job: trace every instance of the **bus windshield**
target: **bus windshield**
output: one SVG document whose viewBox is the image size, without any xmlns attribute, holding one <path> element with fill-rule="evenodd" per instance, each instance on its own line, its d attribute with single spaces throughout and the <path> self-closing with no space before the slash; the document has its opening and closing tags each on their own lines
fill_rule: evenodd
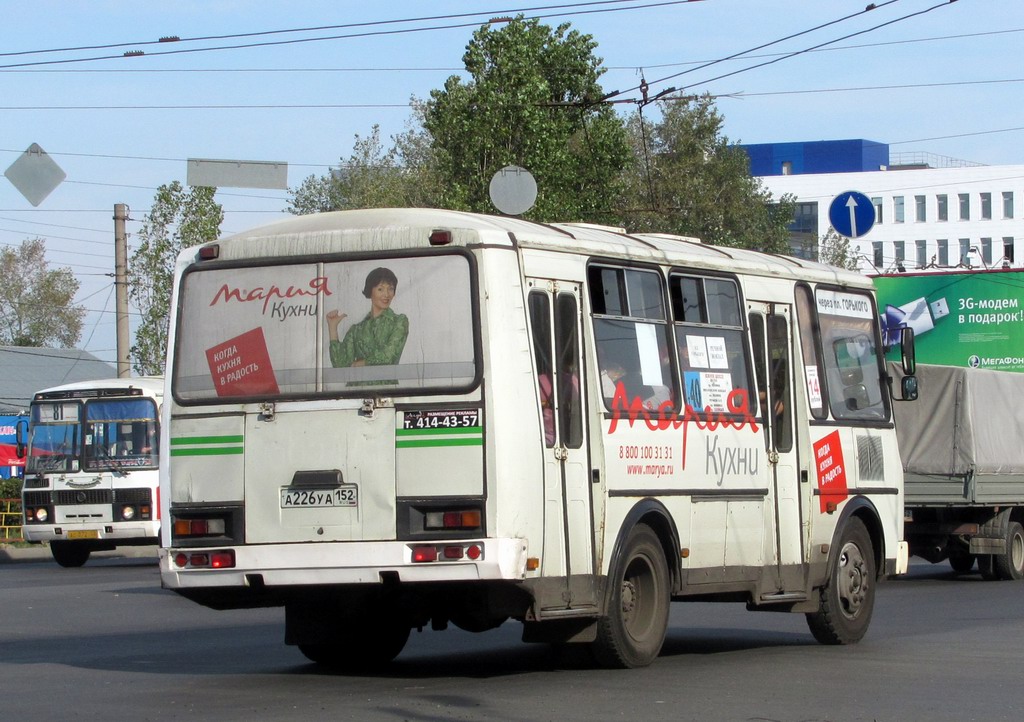
<svg viewBox="0 0 1024 722">
<path fill-rule="evenodd" d="M 86 407 L 86 422 L 84 468 L 88 470 L 128 467 L 135 468 L 157 468 L 157 412 L 155 404 L 151 399 L 133 399 L 91 400 Z"/>
<path fill-rule="evenodd" d="M 227 397 L 257 398 L 434 393 L 471 388 L 477 376 L 472 269 L 469 256 L 456 252 L 417 257 L 400 257 L 236 267 L 215 266 L 191 271 L 182 280 L 173 386 L 176 398 L 185 403 L 215 403 Z"/>
<path fill-rule="evenodd" d="M 26 469 L 26 473 L 55 472 L 74 472 L 79 470 L 80 424 L 81 405 L 78 401 L 70 402 L 48 402 L 40 404 L 33 404 L 31 408 L 31 434 Z"/>
</svg>

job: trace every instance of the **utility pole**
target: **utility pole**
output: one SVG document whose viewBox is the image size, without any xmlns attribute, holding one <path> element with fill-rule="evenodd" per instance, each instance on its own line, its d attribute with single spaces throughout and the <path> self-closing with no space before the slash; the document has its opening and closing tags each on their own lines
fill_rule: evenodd
<svg viewBox="0 0 1024 722">
<path fill-rule="evenodd" d="M 115 276 L 117 371 L 118 378 L 130 377 L 129 335 L 127 261 L 127 239 L 125 225 L 127 218 L 128 208 L 126 204 L 114 204 L 115 255 Z"/>
</svg>

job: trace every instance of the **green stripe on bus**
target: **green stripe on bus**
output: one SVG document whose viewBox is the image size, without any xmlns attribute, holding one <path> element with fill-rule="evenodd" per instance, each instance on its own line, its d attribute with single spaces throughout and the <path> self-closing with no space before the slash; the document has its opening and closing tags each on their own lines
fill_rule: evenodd
<svg viewBox="0 0 1024 722">
<path fill-rule="evenodd" d="M 449 446 L 483 446 L 483 437 L 470 437 L 468 438 L 440 438 L 420 439 L 396 440 L 396 448 L 438 447 Z"/>
<path fill-rule="evenodd" d="M 445 427 L 417 429 L 396 429 L 396 436 L 402 436 L 442 435 L 465 435 L 474 434 L 478 435 L 482 434 L 482 427 L 477 426 L 473 427 L 467 427 L 451 428 Z"/>
<path fill-rule="evenodd" d="M 198 456 L 221 455 L 238 455 L 244 453 L 244 448 L 240 446 L 236 447 L 208 447 L 186 448 L 172 449 L 170 453 L 171 457 L 180 456 Z"/>
<path fill-rule="evenodd" d="M 242 443 L 245 438 L 241 435 L 231 435 L 229 436 L 207 436 L 185 437 L 179 437 L 171 438 L 170 442 L 171 446 L 178 445 L 224 444 L 238 443 Z"/>
</svg>

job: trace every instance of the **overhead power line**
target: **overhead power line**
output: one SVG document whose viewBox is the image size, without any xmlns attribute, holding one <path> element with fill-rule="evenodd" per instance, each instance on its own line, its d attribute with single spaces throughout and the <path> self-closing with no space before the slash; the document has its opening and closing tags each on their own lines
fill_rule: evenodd
<svg viewBox="0 0 1024 722">
<path fill-rule="evenodd" d="M 246 49 L 359 38 L 396 35 L 473 27 L 482 24 L 480 20 L 442 25 L 348 33 L 346 34 L 238 44 L 163 51 L 149 53 L 129 51 L 121 55 L 112 55 L 6 64 L 0 65 L 0 69 L 32 67 L 67 64 L 105 60 L 135 59 L 140 56 L 151 57 Z M 645 9 L 699 2 L 704 0 L 664 0 L 660 2 L 650 2 L 622 7 L 602 7 L 588 10 L 580 9 L 562 13 L 547 13 L 531 16 L 522 16 L 528 19 L 552 18 Z M 523 11 L 532 12 L 531 8 L 508 11 L 494 11 L 484 14 L 441 16 L 427 20 L 452 18 L 489 16 L 493 13 L 513 12 L 522 15 Z M 604 0 L 604 2 L 583 3 L 569 6 L 553 6 L 553 10 L 565 7 L 578 8 L 586 6 L 627 2 L 631 0 Z M 389 24 L 395 22 L 412 22 L 407 21 L 385 21 L 376 24 Z M 174 43 L 181 42 L 181 38 L 170 38 Z M 293 31 L 268 31 L 267 35 L 276 32 L 298 32 Z M 337 27 L 359 27 L 355 25 Z"/>
<path fill-rule="evenodd" d="M 766 66 L 810 52 L 838 42 L 869 33 L 894 24 L 929 13 L 940 8 L 946 7 L 958 0 L 946 0 L 941 3 L 843 36 L 800 50 L 789 53 L 764 62 L 742 68 L 704 80 L 699 84 L 706 85 L 716 81 Z M 900 0 L 890 0 L 879 5 L 871 3 L 864 11 L 842 18 L 837 23 L 893 3 Z M 686 73 L 678 73 L 650 82 L 649 85 L 662 83 L 680 76 Z M 743 54 L 738 54 L 730 57 L 734 58 Z M 794 37 L 804 33 L 800 33 L 790 37 Z M 766 46 L 759 46 L 756 50 Z M 830 23 L 822 26 L 836 23 Z"/>
<path fill-rule="evenodd" d="M 317 32 L 331 30 L 444 20 L 473 17 L 491 18 L 495 16 L 543 10 L 576 8 L 605 5 L 616 5 L 635 2 L 637 0 L 594 0 L 589 2 L 585 2 L 512 9 L 493 10 L 389 20 L 314 26 L 299 28 L 284 29 L 180 38 L 176 36 L 170 36 L 159 39 L 39 50 L 19 51 L 0 53 L 0 57 L 7 57 L 64 52 L 70 52 L 156 45 L 172 42 L 191 42 L 259 37 L 304 32 Z"/>
</svg>

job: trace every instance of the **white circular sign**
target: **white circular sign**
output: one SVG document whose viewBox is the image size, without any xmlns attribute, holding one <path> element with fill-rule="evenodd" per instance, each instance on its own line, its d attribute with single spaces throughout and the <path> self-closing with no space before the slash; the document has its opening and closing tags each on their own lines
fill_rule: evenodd
<svg viewBox="0 0 1024 722">
<path fill-rule="evenodd" d="M 492 178 L 489 185 L 489 196 L 494 206 L 502 213 L 508 215 L 521 215 L 533 207 L 537 196 L 537 184 L 531 173 L 525 169 L 511 164 L 499 170 Z"/>
</svg>

